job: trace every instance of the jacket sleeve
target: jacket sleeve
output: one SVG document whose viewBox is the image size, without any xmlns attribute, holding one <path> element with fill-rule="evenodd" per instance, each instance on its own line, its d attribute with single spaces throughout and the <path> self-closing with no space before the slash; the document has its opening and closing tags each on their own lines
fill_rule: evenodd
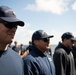
<svg viewBox="0 0 76 75">
<path fill-rule="evenodd" d="M 56 70 L 56 75 L 66 75 L 66 68 L 67 64 L 66 61 L 67 61 L 65 57 L 66 57 L 65 51 L 64 53 L 61 49 L 62 52 L 61 52 L 58 50 L 57 52 L 56 50 L 53 56 L 53 58 Z"/>
<path fill-rule="evenodd" d="M 39 73 L 35 63 L 32 61 L 28 60 L 24 60 L 24 75 L 39 75 Z"/>
</svg>

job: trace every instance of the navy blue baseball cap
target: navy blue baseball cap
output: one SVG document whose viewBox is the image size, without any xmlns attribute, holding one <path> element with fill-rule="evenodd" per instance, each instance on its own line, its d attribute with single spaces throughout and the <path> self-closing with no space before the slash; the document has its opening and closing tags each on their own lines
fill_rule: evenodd
<svg viewBox="0 0 76 75">
<path fill-rule="evenodd" d="M 66 39 L 64 38 L 74 40 L 74 37 L 72 33 L 70 32 L 65 32 L 61 37 L 62 39 Z"/>
<path fill-rule="evenodd" d="M 32 36 L 32 42 L 34 40 L 38 40 L 42 38 L 50 38 L 55 37 L 53 35 L 49 35 L 45 32 L 42 30 L 38 30 L 34 32 Z"/>
<path fill-rule="evenodd" d="M 20 26 L 24 26 L 24 22 L 16 18 L 15 12 L 10 8 L 7 6 L 0 6 L 0 19 L 9 23 L 15 23 Z"/>
</svg>

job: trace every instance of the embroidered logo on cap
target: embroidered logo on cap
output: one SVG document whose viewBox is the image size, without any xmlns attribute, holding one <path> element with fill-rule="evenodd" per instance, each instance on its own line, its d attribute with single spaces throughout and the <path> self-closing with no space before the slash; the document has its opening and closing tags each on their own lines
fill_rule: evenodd
<svg viewBox="0 0 76 75">
<path fill-rule="evenodd" d="M 43 31 L 42 34 L 43 35 L 46 33 Z"/>
<path fill-rule="evenodd" d="M 12 12 L 13 15 L 15 15 L 15 12 L 14 11 L 10 9 L 11 10 L 5 10 L 6 13 L 11 12 Z"/>
</svg>

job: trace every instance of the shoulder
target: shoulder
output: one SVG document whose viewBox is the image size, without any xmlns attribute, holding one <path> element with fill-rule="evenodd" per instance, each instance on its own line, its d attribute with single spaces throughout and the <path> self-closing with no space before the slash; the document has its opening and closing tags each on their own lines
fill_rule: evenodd
<svg viewBox="0 0 76 75">
<path fill-rule="evenodd" d="M 29 61 L 33 61 L 34 57 L 29 53 L 29 54 L 25 56 L 24 61 L 27 61 L 25 60 Z"/>
<path fill-rule="evenodd" d="M 67 53 L 66 52 L 63 48 L 59 48 L 57 49 L 56 49 L 54 53 L 63 54 Z"/>
<path fill-rule="evenodd" d="M 25 61 L 23 62 L 27 64 L 30 63 L 37 63 L 36 58 L 37 60 L 37 56 L 36 55 L 32 50 L 28 55 L 27 54 L 23 60 Z"/>
<path fill-rule="evenodd" d="M 62 48 L 59 48 L 55 50 L 53 57 L 53 59 L 56 59 L 56 61 L 59 57 L 59 59 L 64 58 L 68 57 L 67 56 L 67 55 L 66 51 Z"/>
<path fill-rule="evenodd" d="M 11 48 L 8 48 L 8 52 L 11 53 L 12 51 L 12 55 L 14 52 L 14 54 L 18 53 L 16 52 Z"/>
<path fill-rule="evenodd" d="M 8 55 L 14 58 L 18 58 L 21 59 L 20 55 L 16 52 L 14 51 L 10 48 L 8 48 L 7 53 Z"/>
</svg>

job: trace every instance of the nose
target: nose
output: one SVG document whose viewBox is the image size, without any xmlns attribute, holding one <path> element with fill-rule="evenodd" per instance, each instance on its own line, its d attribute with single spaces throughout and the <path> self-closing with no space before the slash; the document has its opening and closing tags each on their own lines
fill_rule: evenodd
<svg viewBox="0 0 76 75">
<path fill-rule="evenodd" d="M 14 27 L 10 29 L 12 30 L 10 31 L 16 32 L 17 28 L 16 27 Z"/>
<path fill-rule="evenodd" d="M 13 26 L 10 27 L 13 28 L 17 29 L 18 25 L 15 25 Z"/>
</svg>

